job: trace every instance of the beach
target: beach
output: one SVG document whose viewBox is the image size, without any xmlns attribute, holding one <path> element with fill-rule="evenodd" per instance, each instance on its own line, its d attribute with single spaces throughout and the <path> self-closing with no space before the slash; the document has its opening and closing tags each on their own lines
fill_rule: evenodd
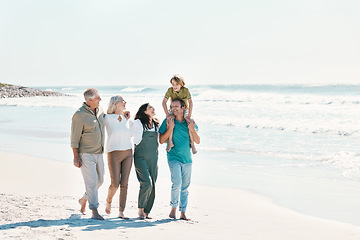
<svg viewBox="0 0 360 240">
<path fill-rule="evenodd" d="M 0 240 L 29 240 L 44 239 L 360 240 L 360 1 L 0 1 Z M 150 215 L 152 219 L 138 219 L 138 181 L 133 158 L 125 214 L 131 219 L 118 218 L 120 188 L 114 197 L 111 214 L 105 212 L 110 181 L 107 152 L 112 141 L 108 125 L 106 130 L 99 132 L 96 121 L 87 121 L 83 127 L 74 123 L 74 115 L 87 101 L 92 109 L 95 107 L 104 114 L 112 112 L 111 99 L 123 99 L 116 106 L 126 111 L 130 124 L 138 118 L 139 107 L 148 104 L 160 124 L 170 115 L 169 89 L 173 97 L 186 97 L 189 115 L 195 121 L 200 141 L 195 134 L 197 154 L 191 154 L 191 181 L 186 216 L 190 221 L 169 218 L 172 185 L 166 144 L 158 144 L 158 165 L 155 203 Z M 85 186 L 81 170 L 74 166 L 74 147 L 77 146 L 72 126 L 77 125 L 80 135 L 98 135 L 89 139 L 104 151 L 105 181 L 99 190 L 99 213 L 105 221 L 91 219 L 91 212 L 87 205 L 87 215 L 80 212 L 79 199 L 84 196 Z M 98 92 L 93 106 L 88 101 L 86 89 L 96 88 Z M 136 136 L 131 136 L 131 143 L 125 147 L 134 151 Z M 122 134 L 113 139 L 122 143 Z M 114 118 L 114 126 L 121 128 Z M 185 124 L 182 132 L 187 136 Z M 81 144 L 79 151 L 88 144 Z"/>
<path fill-rule="evenodd" d="M 193 168 L 187 213 L 190 222 L 169 219 L 171 181 L 166 157 L 165 144 L 159 146 L 159 171 L 155 203 L 151 214 L 152 220 L 141 220 L 137 218 L 137 198 L 139 184 L 133 167 L 130 175 L 129 192 L 126 211 L 129 221 L 117 218 L 118 208 L 118 191 L 114 198 L 113 211 L 109 216 L 105 214 L 105 202 L 110 178 L 105 155 L 105 182 L 99 190 L 100 213 L 105 217 L 105 221 L 92 220 L 89 212 L 84 216 L 80 214 L 78 200 L 84 194 L 84 185 L 80 170 L 73 166 L 70 144 L 71 117 L 83 101 L 84 86 L 41 87 L 42 90 L 60 92 L 64 96 L 52 97 L 4 98 L 0 100 L 0 194 L 2 202 L 0 221 L 0 239 L 113 239 L 124 238 L 133 239 L 156 238 L 187 239 L 359 239 L 360 220 L 358 216 L 360 197 L 360 156 L 358 150 L 360 135 L 357 125 L 360 85 L 348 86 L 295 86 L 215 85 L 206 86 L 190 86 L 195 106 L 193 116 L 198 125 L 201 142 L 197 147 L 198 153 L 193 156 Z M 100 105 L 105 111 L 111 95 L 122 95 L 133 118 L 139 106 L 148 101 L 156 108 L 156 116 L 161 122 L 165 117 L 161 107 L 161 101 L 167 86 L 98 86 L 102 99 Z"/>
<path fill-rule="evenodd" d="M 105 221 L 91 220 L 88 208 L 87 215 L 82 215 L 79 211 L 78 199 L 84 190 L 81 174 L 77 168 L 68 163 L 59 162 L 20 154 L 1 152 L 0 156 L 1 194 L 0 239 L 7 239 L 146 239 L 272 239 L 360 239 L 360 227 L 342 223 L 309 216 L 275 205 L 270 199 L 241 190 L 201 186 L 194 184 L 190 188 L 188 215 L 191 221 L 173 220 L 168 217 L 169 210 L 170 179 L 160 178 L 157 185 L 157 194 L 154 207 L 151 213 L 153 219 L 141 220 L 137 218 L 137 196 L 138 184 L 134 172 L 131 173 L 126 213 L 130 220 L 124 220 L 117 218 L 118 202 L 114 201 L 111 215 L 104 214 L 106 194 L 109 183 L 108 172 L 105 176 L 105 183 L 99 188 L 99 197 L 100 203 L 99 212 L 105 217 Z"/>
</svg>

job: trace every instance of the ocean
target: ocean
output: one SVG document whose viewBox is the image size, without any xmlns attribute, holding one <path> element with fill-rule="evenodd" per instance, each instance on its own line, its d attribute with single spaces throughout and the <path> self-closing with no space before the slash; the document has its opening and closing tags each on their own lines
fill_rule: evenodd
<svg viewBox="0 0 360 240">
<path fill-rule="evenodd" d="M 219 187 L 239 188 L 269 197 L 275 203 L 302 213 L 343 222 L 360 225 L 360 156 L 359 152 L 360 132 L 358 119 L 360 119 L 360 85 L 205 85 L 193 86 L 189 85 L 194 104 L 193 117 L 199 127 L 201 142 L 197 147 L 199 153 L 193 156 L 193 183 Z M 87 86 L 71 86 L 51 87 L 43 86 L 37 88 L 69 94 L 61 97 L 40 97 L 9 99 L 0 99 L 0 151 L 21 153 L 65 162 L 72 163 L 72 153 L 69 140 L 70 134 L 71 118 L 76 109 L 80 107 L 83 101 L 82 94 Z M 100 105 L 106 111 L 110 96 L 121 95 L 127 103 L 127 108 L 133 117 L 141 104 L 148 102 L 154 106 L 159 120 L 163 120 L 165 116 L 161 104 L 164 94 L 169 86 L 88 86 L 98 88 L 102 98 Z M 166 161 L 165 145 L 160 145 L 159 176 L 170 177 Z M 234 202 L 234 207 L 241 204 Z"/>
</svg>

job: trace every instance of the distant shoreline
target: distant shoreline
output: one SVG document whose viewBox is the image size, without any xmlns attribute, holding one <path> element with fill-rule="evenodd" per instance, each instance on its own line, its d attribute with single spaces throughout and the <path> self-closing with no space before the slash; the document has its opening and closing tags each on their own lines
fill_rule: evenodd
<svg viewBox="0 0 360 240">
<path fill-rule="evenodd" d="M 38 89 L 32 88 L 16 85 L 6 84 L 0 83 L 0 98 L 20 98 L 24 97 L 45 96 L 67 96 L 66 94 L 55 92 L 49 91 L 45 91 Z"/>
</svg>

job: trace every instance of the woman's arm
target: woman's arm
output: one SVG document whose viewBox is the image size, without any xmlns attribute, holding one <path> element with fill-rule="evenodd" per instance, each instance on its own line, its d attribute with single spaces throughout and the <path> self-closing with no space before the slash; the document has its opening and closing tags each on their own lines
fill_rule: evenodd
<svg viewBox="0 0 360 240">
<path fill-rule="evenodd" d="M 135 146 L 136 145 L 138 145 L 141 141 L 142 140 L 143 128 L 141 121 L 138 119 L 136 119 L 130 126 L 131 135 L 133 138 Z"/>
</svg>

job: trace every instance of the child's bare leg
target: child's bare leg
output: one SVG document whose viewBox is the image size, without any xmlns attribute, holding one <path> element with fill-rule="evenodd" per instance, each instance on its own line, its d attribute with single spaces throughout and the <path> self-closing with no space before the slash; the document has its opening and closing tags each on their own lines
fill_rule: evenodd
<svg viewBox="0 0 360 240">
<path fill-rule="evenodd" d="M 196 154 L 197 152 L 193 138 L 193 136 L 190 130 L 189 129 L 190 144 L 191 149 L 193 154 Z M 188 123 L 189 125 L 190 118 L 187 114 L 187 113 L 184 112 L 184 117 Z"/>
<path fill-rule="evenodd" d="M 192 150 L 192 153 L 195 154 L 197 153 L 197 149 L 196 149 L 192 134 L 189 130 L 190 142 L 190 146 Z"/>
<path fill-rule="evenodd" d="M 169 137 L 168 141 L 168 145 L 166 149 L 166 151 L 170 151 L 173 146 L 174 148 L 173 137 L 173 130 L 172 130 Z M 173 118 L 174 116 L 175 115 L 171 114 L 167 117 L 169 118 Z"/>
<path fill-rule="evenodd" d="M 166 149 L 166 151 L 170 151 L 173 146 L 174 148 L 173 139 L 173 131 L 172 131 L 169 137 L 169 140 L 168 145 Z"/>
</svg>

